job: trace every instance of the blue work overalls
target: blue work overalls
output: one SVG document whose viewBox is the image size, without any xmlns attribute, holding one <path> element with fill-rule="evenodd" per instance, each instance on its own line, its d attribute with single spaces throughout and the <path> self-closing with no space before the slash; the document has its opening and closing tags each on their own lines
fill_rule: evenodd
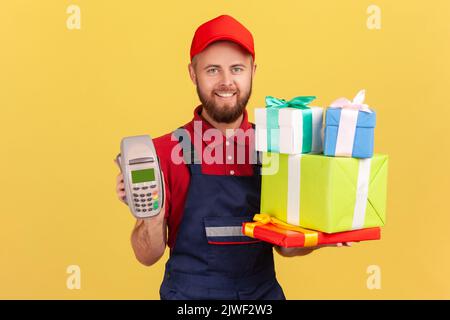
<svg viewBox="0 0 450 320">
<path fill-rule="evenodd" d="M 251 221 L 254 214 L 259 212 L 261 182 L 260 165 L 254 164 L 254 176 L 204 175 L 201 171 L 201 165 L 192 161 L 186 161 L 190 171 L 190 183 L 183 215 L 174 246 L 167 262 L 164 278 L 160 290 L 160 297 L 165 300 L 178 299 L 286 299 L 275 275 L 272 245 L 261 241 L 247 237 L 242 234 L 242 222 Z M 190 140 L 190 160 L 199 159 Z M 184 152 L 185 159 L 189 159 L 188 152 Z"/>
</svg>

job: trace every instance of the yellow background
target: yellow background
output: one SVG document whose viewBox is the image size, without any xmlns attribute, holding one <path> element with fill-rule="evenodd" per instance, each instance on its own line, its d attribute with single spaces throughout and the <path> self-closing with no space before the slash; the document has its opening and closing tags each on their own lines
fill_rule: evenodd
<svg viewBox="0 0 450 320">
<path fill-rule="evenodd" d="M 272 1 L 250 0 L 224 1 L 64 1 L 2 0 L 0 6 L 0 107 L 1 113 L 0 298 L 33 298 L 90 299 L 94 298 L 157 299 L 168 250 L 161 261 L 148 269 L 135 260 L 129 240 L 134 221 L 128 209 L 115 198 L 115 180 L 118 170 L 112 160 L 119 151 L 120 138 L 140 134 L 162 135 L 190 120 L 198 100 L 187 71 L 190 43 L 197 25 L 220 14 L 231 14 L 248 27 L 254 35 L 258 68 L 248 109 L 252 120 L 254 107 L 263 105 L 265 95 L 289 98 L 299 95 L 317 95 L 316 105 L 325 106 L 339 96 L 353 97 L 360 88 L 367 88 L 367 103 L 377 110 L 376 152 L 390 154 L 387 221 L 380 241 L 359 244 L 351 248 L 325 248 L 306 257 L 276 258 L 278 276 L 288 299 L 338 299 L 450 298 L 450 221 L 449 206 L 450 174 L 447 166 L 450 162 L 449 128 L 450 114 L 448 94 L 450 75 L 450 2 L 446 0 L 420 1 L 360 0 L 330 1 Z M 67 8 L 72 3 L 81 8 L 81 30 L 69 30 L 66 26 Z M 371 3 L 381 7 L 381 30 L 368 30 L 366 9 Z M 66 286 L 68 265 L 79 265 L 81 269 L 81 290 L 69 290 Z M 366 285 L 368 265 L 378 265 L 381 269 L 381 290 L 369 290 Z"/>
</svg>

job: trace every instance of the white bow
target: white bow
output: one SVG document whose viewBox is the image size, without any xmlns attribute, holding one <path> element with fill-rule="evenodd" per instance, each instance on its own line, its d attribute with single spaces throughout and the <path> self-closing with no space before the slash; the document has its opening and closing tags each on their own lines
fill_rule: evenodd
<svg viewBox="0 0 450 320">
<path fill-rule="evenodd" d="M 371 113 L 372 113 L 368 105 L 363 103 L 365 99 L 365 89 L 361 89 L 353 99 L 353 101 L 351 101 L 346 98 L 339 98 L 332 102 L 330 106 L 330 107 L 346 109 L 354 109 L 360 111 Z"/>
</svg>

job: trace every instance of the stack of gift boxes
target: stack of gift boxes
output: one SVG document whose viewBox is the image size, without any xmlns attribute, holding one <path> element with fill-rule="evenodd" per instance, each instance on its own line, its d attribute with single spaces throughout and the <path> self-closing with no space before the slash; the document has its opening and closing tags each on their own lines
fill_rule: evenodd
<svg viewBox="0 0 450 320">
<path fill-rule="evenodd" d="M 380 154 L 373 154 L 376 112 L 364 103 L 365 91 L 361 90 L 352 101 L 342 97 L 336 100 L 324 111 L 321 107 L 308 106 L 316 98 L 312 96 L 301 96 L 288 101 L 271 97 L 266 97 L 266 108 L 255 108 L 255 122 L 256 150 L 263 152 L 261 199 L 260 214 L 255 214 L 254 221 L 243 224 L 243 232 L 248 236 L 286 247 L 305 246 L 380 239 L 380 226 L 384 226 L 386 214 L 386 196 L 388 156 Z M 323 116 L 325 121 L 323 130 Z"/>
</svg>

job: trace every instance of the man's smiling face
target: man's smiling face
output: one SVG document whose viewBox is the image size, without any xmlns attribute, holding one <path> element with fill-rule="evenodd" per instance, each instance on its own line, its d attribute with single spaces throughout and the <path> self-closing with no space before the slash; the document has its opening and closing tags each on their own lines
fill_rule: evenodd
<svg viewBox="0 0 450 320">
<path fill-rule="evenodd" d="M 252 81 L 256 66 L 252 60 L 252 56 L 244 49 L 234 42 L 226 41 L 218 41 L 213 43 L 194 57 L 191 64 L 189 64 L 189 70 L 192 81 L 196 84 L 198 96 L 209 116 L 214 120 L 218 122 L 231 123 L 238 119 L 242 114 L 246 106 L 251 95 Z"/>
</svg>

